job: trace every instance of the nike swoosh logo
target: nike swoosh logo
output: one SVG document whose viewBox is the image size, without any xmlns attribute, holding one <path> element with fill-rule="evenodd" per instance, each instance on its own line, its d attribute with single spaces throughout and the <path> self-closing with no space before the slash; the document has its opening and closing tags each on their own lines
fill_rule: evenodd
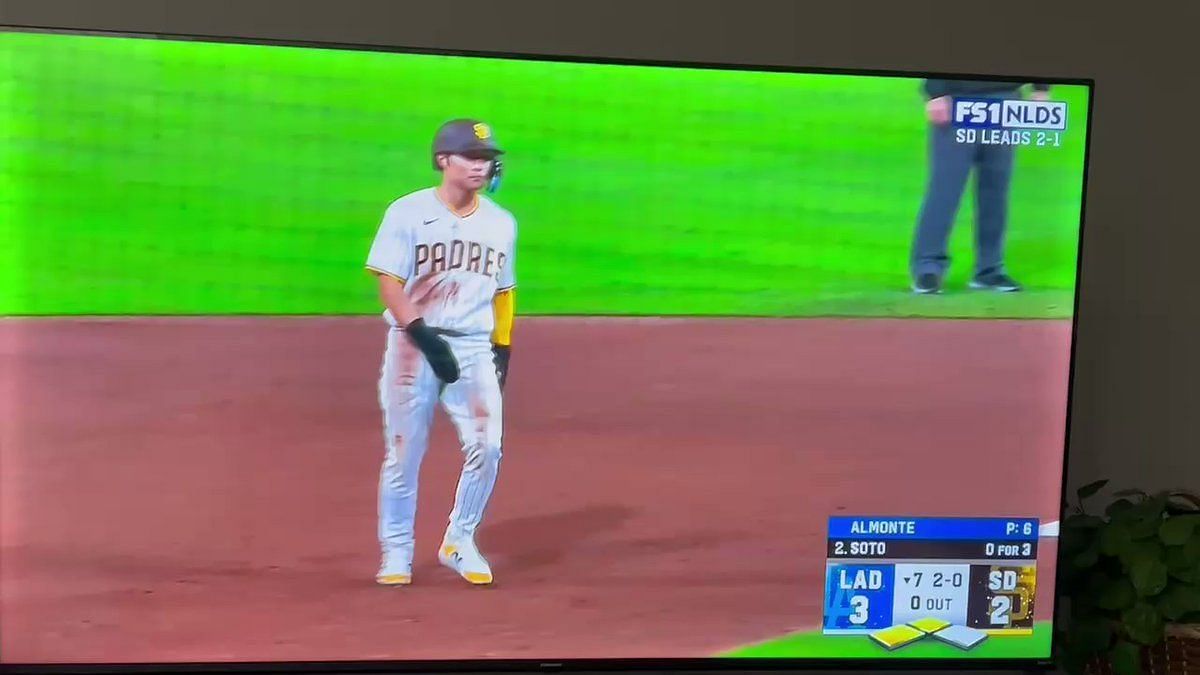
<svg viewBox="0 0 1200 675">
<path fill-rule="evenodd" d="M 426 225 L 430 224 L 437 221 L 439 219 L 435 217 L 431 219 L 423 220 L 423 224 Z"/>
</svg>

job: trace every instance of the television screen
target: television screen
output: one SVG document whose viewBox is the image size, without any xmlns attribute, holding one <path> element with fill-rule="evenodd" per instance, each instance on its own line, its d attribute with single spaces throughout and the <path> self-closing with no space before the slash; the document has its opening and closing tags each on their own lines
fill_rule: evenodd
<svg viewBox="0 0 1200 675">
<path fill-rule="evenodd" d="M 8 32 L 0 37 L 1 226 L 0 651 L 4 664 L 361 661 L 430 668 L 463 662 L 588 663 L 609 659 L 746 664 L 1037 662 L 1049 659 L 1091 83 L 1085 80 L 784 69 L 196 40 L 170 37 Z"/>
</svg>

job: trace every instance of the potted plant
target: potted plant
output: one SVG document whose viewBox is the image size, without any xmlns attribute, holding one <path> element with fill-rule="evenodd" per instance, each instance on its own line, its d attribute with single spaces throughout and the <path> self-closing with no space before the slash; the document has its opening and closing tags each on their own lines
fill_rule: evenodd
<svg viewBox="0 0 1200 675">
<path fill-rule="evenodd" d="M 1086 511 L 1083 503 L 1109 483 L 1104 479 L 1078 489 L 1076 504 L 1068 504 L 1062 524 L 1058 590 L 1060 614 L 1058 642 L 1060 662 L 1068 673 L 1200 673 L 1200 495 L 1180 490 L 1153 493 L 1137 490 L 1118 491 L 1100 515 Z"/>
</svg>

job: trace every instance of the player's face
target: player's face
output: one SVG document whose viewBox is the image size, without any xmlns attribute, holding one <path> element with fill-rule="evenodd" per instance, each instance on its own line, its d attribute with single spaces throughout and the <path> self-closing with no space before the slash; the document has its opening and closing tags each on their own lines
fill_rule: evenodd
<svg viewBox="0 0 1200 675">
<path fill-rule="evenodd" d="M 493 159 L 491 155 L 461 155 L 453 154 L 448 156 L 444 171 L 444 180 L 470 190 L 478 190 L 487 182 Z"/>
</svg>

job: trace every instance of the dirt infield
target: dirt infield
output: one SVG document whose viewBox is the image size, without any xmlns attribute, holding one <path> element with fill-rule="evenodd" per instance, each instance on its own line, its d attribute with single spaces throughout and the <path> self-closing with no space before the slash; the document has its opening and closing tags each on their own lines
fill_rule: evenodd
<svg viewBox="0 0 1200 675">
<path fill-rule="evenodd" d="M 1062 446 L 1070 328 L 1066 321 L 522 319 L 518 324 L 506 409 L 505 458 L 480 541 L 498 576 L 494 588 L 473 589 L 436 563 L 435 550 L 452 502 L 460 458 L 449 422 L 440 414 L 422 475 L 415 585 L 397 590 L 376 587 L 375 498 L 382 439 L 375 387 L 385 330 L 377 317 L 0 321 L 1 412 L 0 493 L 0 650 L 9 662 L 446 658 L 695 657 L 820 624 L 825 520 L 830 515 L 1014 515 L 1057 519 Z M 1046 618 L 1051 582 L 1044 572 L 1039 585 L 1039 618 Z M 1052 562 L 1052 540 L 1044 540 L 1043 566 Z"/>
</svg>

